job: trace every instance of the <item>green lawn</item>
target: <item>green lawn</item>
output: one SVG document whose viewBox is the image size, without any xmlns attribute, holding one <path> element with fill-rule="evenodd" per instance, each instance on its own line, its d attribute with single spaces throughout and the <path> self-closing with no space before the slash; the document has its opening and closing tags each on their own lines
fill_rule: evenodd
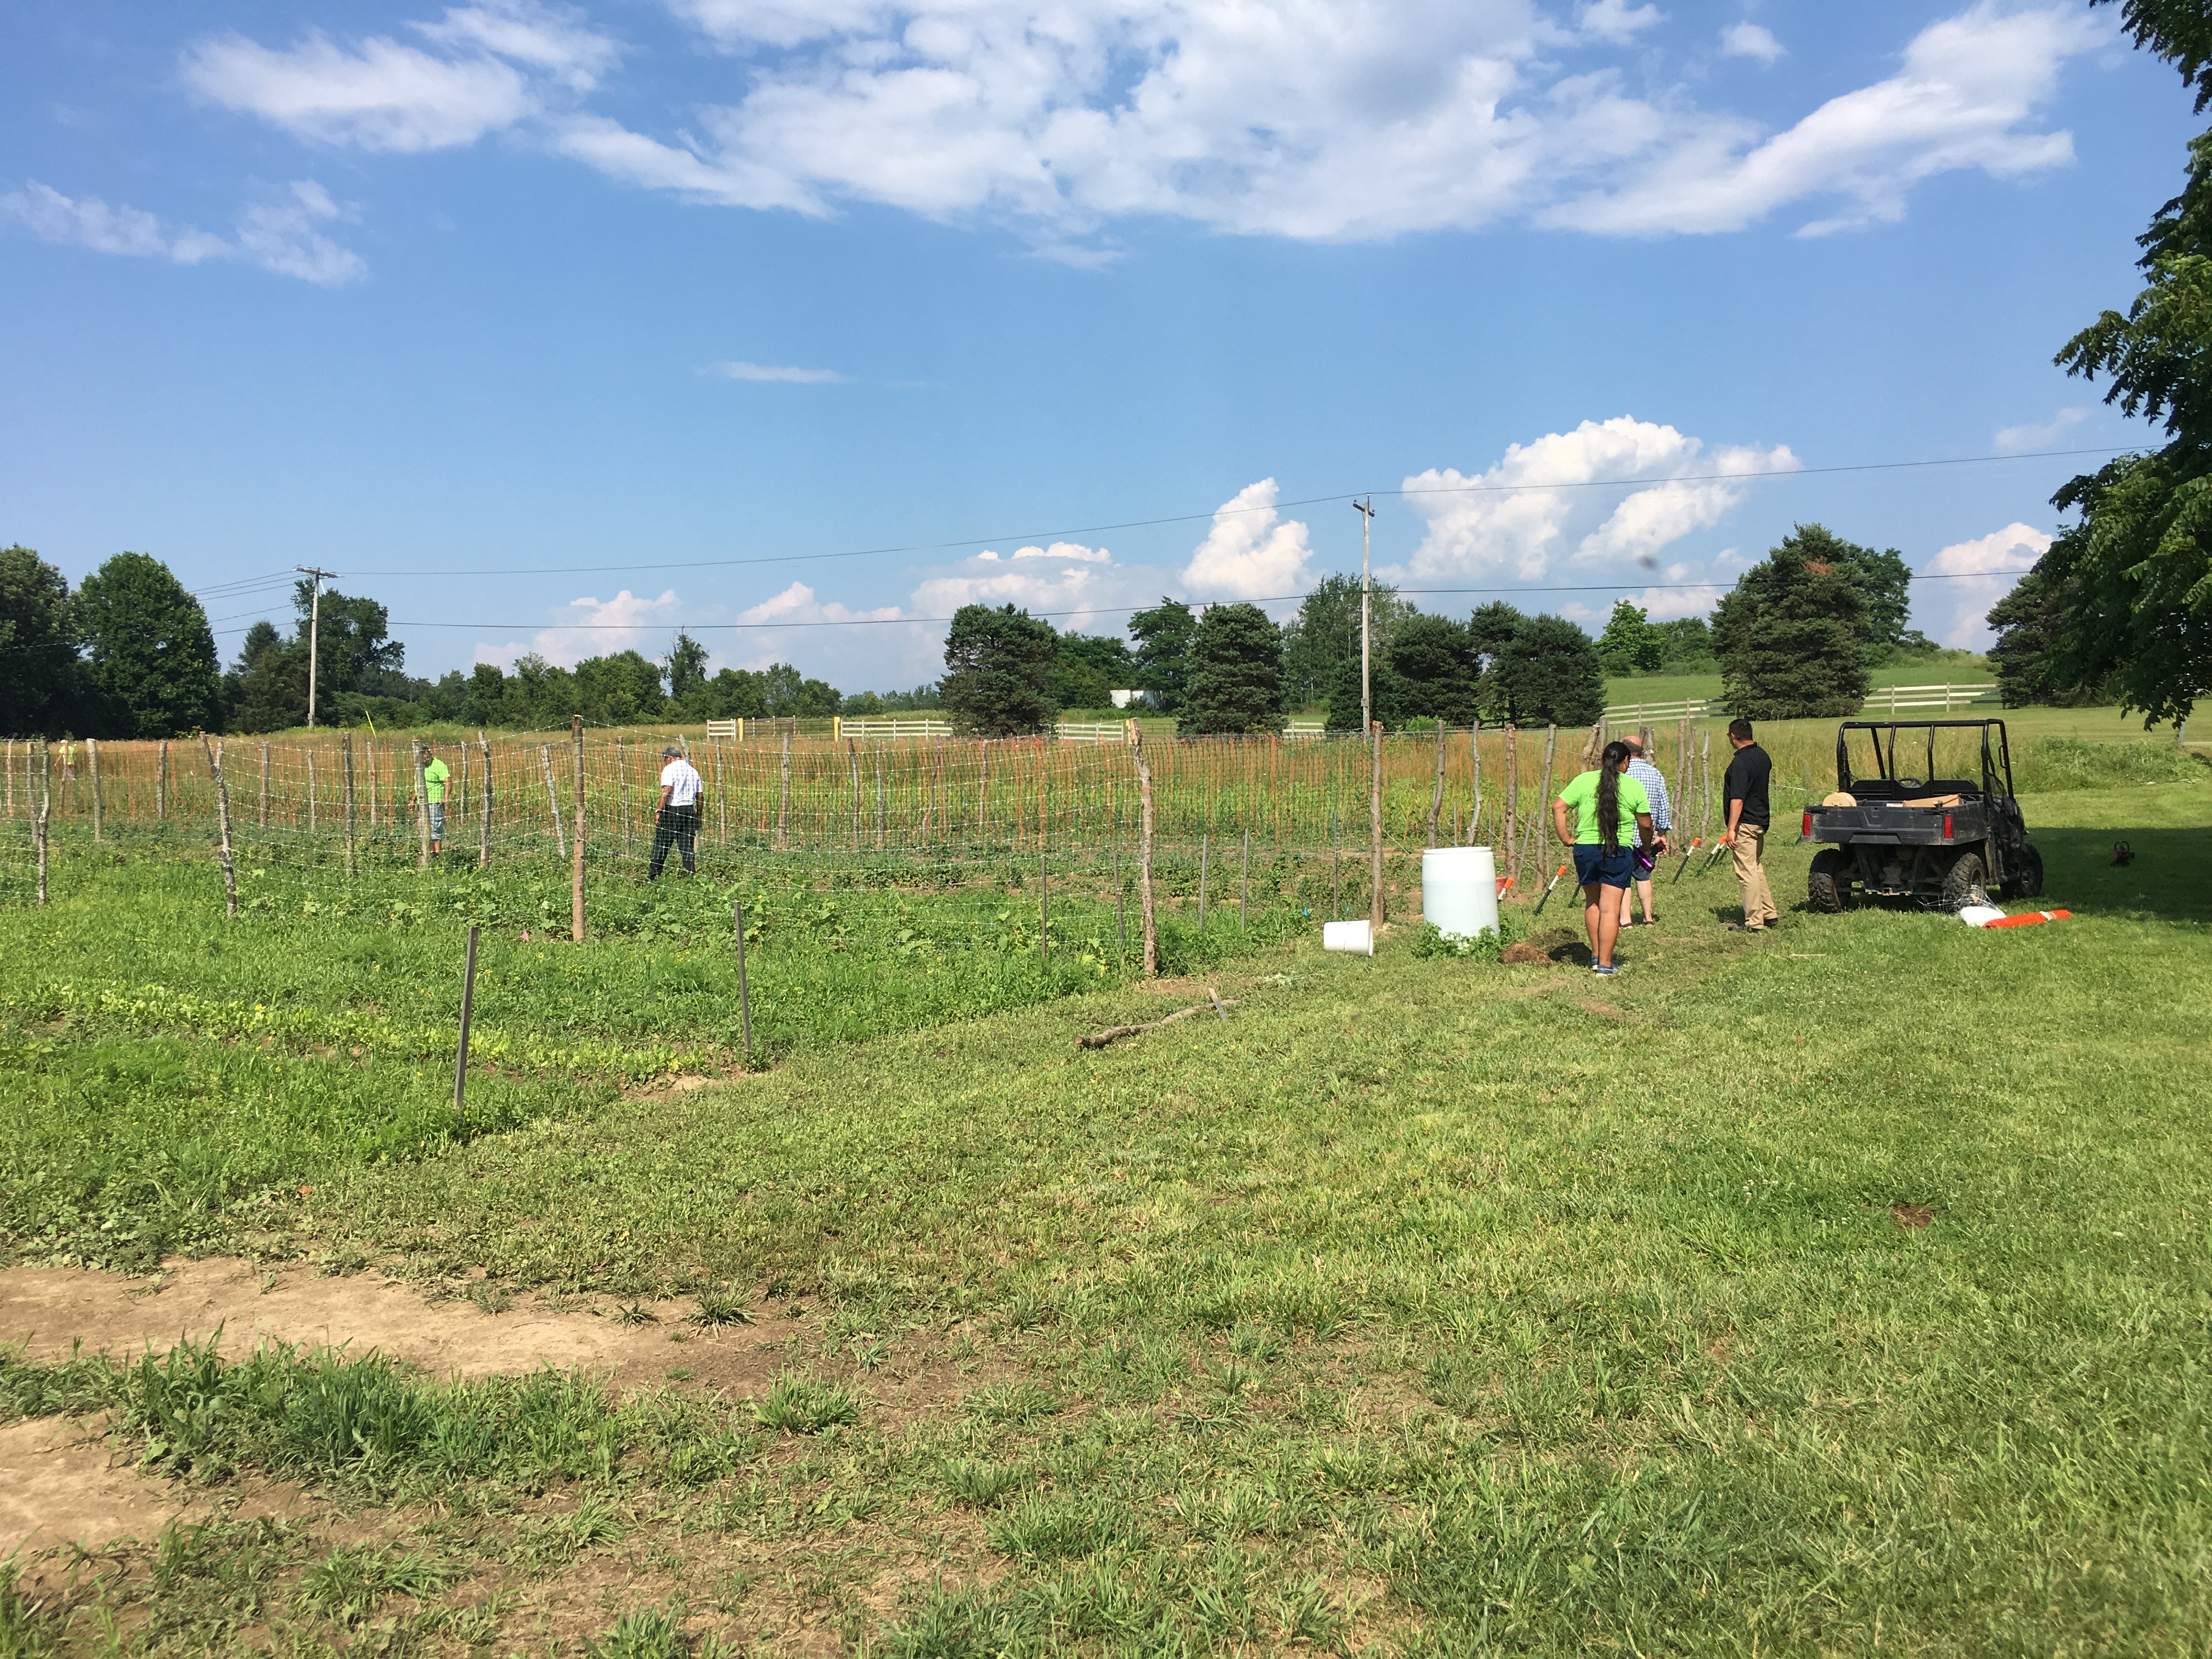
<svg viewBox="0 0 2212 1659">
<path fill-rule="evenodd" d="M 1093 1053 L 1075 1035 L 1191 998 L 1121 987 L 796 1049 L 772 1072 L 680 1095 L 597 1093 L 521 1125 L 419 1156 L 337 1160 L 317 1184 L 225 1224 L 234 1247 L 380 1264 L 434 1285 L 476 1273 L 577 1298 L 732 1290 L 776 1336 L 805 1389 L 849 1388 L 858 1421 L 778 1436 L 749 1405 L 734 1412 L 704 1480 L 678 1479 L 659 1442 L 560 1477 L 630 1518 L 593 1556 L 635 1601 L 684 1595 L 692 1632 L 917 1655 L 1356 1649 L 1415 1653 L 2177 1653 L 2212 1644 L 2212 1267 L 2203 1011 L 2212 1000 L 2212 789 L 2179 786 L 2031 797 L 2025 804 L 2068 923 L 1990 933 L 1910 910 L 1803 913 L 1804 848 L 1775 852 L 1784 926 L 1765 940 L 1724 935 L 1733 890 L 1723 872 L 1662 888 L 1664 927 L 1625 943 L 1626 975 L 1416 959 L 1395 939 L 1372 962 L 1288 940 L 1220 970 L 1237 1009 Z M 476 1498 L 445 1522 L 398 1516 L 456 1577 L 389 1609 L 425 1642 L 528 1526 Z M 940 1378 L 934 1405 L 890 1412 L 877 1370 Z M 434 1435 L 412 1495 L 467 1491 Z M 528 1644 L 529 1585 L 556 1583 L 558 1565 L 527 1576 L 497 1650 Z M 20 1027 L 22 1043 L 76 1042 L 67 1019 Z"/>
</svg>

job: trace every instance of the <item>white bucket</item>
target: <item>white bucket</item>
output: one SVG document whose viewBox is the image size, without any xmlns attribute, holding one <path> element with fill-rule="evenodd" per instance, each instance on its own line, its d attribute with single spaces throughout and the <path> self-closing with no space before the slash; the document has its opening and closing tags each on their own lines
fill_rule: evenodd
<svg viewBox="0 0 2212 1659">
<path fill-rule="evenodd" d="M 1426 850 L 1422 856 L 1422 919 L 1449 936 L 1470 939 L 1485 931 L 1497 932 L 1499 923 L 1495 865 L 1492 849 L 1487 846 L 1448 848 Z"/>
<path fill-rule="evenodd" d="M 1353 952 L 1371 956 L 1373 952 L 1373 942 L 1370 922 L 1365 920 L 1324 922 L 1323 944 L 1325 951 Z"/>
</svg>

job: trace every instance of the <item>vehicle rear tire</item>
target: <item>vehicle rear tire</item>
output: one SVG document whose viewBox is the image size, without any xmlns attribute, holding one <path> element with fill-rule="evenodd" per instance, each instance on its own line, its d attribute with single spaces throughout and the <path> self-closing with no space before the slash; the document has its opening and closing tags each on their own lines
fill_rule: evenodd
<svg viewBox="0 0 2212 1659">
<path fill-rule="evenodd" d="M 1831 848 L 1814 854 L 1808 879 L 1808 907 L 1816 913 L 1837 915 L 1844 910 L 1850 884 L 1845 862 L 1840 851 Z"/>
<path fill-rule="evenodd" d="M 1960 854 L 1947 872 L 1941 890 L 1941 908 L 1954 913 L 1976 902 L 1976 894 L 1983 890 L 1985 872 L 1980 854 L 1968 852 Z"/>
<path fill-rule="evenodd" d="M 2031 845 L 2025 848 L 2014 861 L 2014 872 L 2007 883 L 2007 896 L 2014 900 L 2037 897 L 2042 894 L 2044 884 L 2044 866 L 2039 850 Z"/>
</svg>

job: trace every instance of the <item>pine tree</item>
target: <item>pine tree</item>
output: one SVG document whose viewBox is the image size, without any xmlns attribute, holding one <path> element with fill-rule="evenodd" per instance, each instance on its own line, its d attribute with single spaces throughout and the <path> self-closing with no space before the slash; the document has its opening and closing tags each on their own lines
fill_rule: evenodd
<svg viewBox="0 0 2212 1659">
<path fill-rule="evenodd" d="M 1045 678 L 1055 656 L 1056 635 L 1050 624 L 1010 604 L 998 609 L 974 603 L 957 611 L 949 630 L 945 659 L 948 671 L 941 684 L 943 701 L 958 732 L 993 738 L 1042 732 L 1051 725 L 1056 711 L 1045 691 Z"/>
<path fill-rule="evenodd" d="M 1389 707 L 1381 718 L 1395 728 L 1414 718 L 1433 719 L 1452 727 L 1470 726 L 1477 717 L 1480 667 L 1467 627 L 1449 618 L 1416 614 L 1400 623 L 1388 653 Z"/>
<path fill-rule="evenodd" d="M 1256 605 L 1239 603 L 1210 605 L 1196 620 L 1188 647 L 1188 672 L 1178 720 L 1178 732 L 1200 734 L 1281 732 L 1288 723 L 1283 711 L 1281 632 Z"/>
<path fill-rule="evenodd" d="M 1595 641 L 1575 623 L 1555 616 L 1522 617 L 1510 636 L 1496 653 L 1493 670 L 1496 697 L 1506 718 L 1517 724 L 1589 725 L 1601 715 L 1605 703 L 1605 672 Z"/>
<path fill-rule="evenodd" d="M 1808 556 L 1802 527 L 1744 574 L 1713 611 L 1714 650 L 1721 663 L 1724 700 L 1733 713 L 1755 720 L 1835 717 L 1857 713 L 1870 687 L 1865 598 L 1856 572 L 1849 565 Z"/>
<path fill-rule="evenodd" d="M 1158 606 L 1138 611 L 1128 620 L 1128 632 L 1138 642 L 1133 656 L 1140 688 L 1152 693 L 1160 711 L 1172 714 L 1179 711 L 1188 673 L 1188 653 L 1195 622 L 1188 605 L 1164 597 Z"/>
</svg>

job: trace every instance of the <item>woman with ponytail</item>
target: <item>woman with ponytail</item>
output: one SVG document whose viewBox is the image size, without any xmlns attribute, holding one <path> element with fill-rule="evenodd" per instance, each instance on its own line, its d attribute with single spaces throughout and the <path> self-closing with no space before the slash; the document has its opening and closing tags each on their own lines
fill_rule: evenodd
<svg viewBox="0 0 2212 1659">
<path fill-rule="evenodd" d="M 1605 746 L 1597 769 L 1580 774 L 1562 789 L 1553 805 L 1554 828 L 1561 842 L 1571 847 L 1578 881 L 1583 890 L 1594 972 L 1602 976 L 1614 974 L 1613 952 L 1634 874 L 1636 849 L 1649 844 L 1654 833 L 1650 803 L 1641 783 L 1626 771 L 1633 753 L 1627 744 L 1616 740 Z"/>
</svg>

